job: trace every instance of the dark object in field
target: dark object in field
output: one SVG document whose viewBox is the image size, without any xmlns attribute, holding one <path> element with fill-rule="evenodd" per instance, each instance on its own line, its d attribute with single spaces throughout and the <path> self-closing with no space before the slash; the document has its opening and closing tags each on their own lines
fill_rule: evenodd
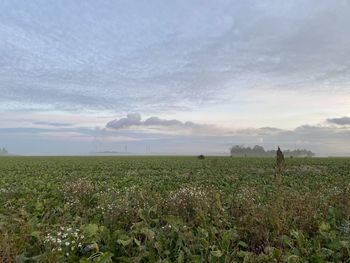
<svg viewBox="0 0 350 263">
<path fill-rule="evenodd" d="M 205 156 L 203 155 L 200 155 L 196 158 L 203 160 L 201 159 L 205 159 Z"/>
<path fill-rule="evenodd" d="M 280 148 L 278 145 L 278 147 L 276 159 L 277 164 L 276 169 L 277 167 L 277 173 L 280 174 L 283 170 L 285 167 L 285 161 L 283 153 Z"/>
<path fill-rule="evenodd" d="M 189 172 L 184 174 L 187 179 L 189 179 L 193 177 L 193 172 L 191 171 Z"/>
</svg>

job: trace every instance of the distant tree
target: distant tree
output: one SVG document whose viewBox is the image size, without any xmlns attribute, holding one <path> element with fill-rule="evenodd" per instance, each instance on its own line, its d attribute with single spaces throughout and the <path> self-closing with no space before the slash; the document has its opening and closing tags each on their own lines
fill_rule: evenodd
<svg viewBox="0 0 350 263">
<path fill-rule="evenodd" d="M 203 160 L 201 159 L 205 159 L 205 156 L 201 154 L 202 155 L 200 155 L 196 158 Z"/>
<path fill-rule="evenodd" d="M 266 153 L 263 147 L 258 145 L 255 145 L 253 149 L 252 148 L 252 153 L 254 153 L 254 155 L 259 156 L 265 156 Z"/>
<path fill-rule="evenodd" d="M 8 153 L 7 149 L 3 147 L 3 148 L 0 149 L 0 155 L 8 155 Z"/>
<path fill-rule="evenodd" d="M 275 150 L 268 150 L 266 151 L 262 146 L 256 145 L 253 148 L 236 145 L 232 147 L 231 146 L 230 151 L 231 157 L 273 157 L 277 154 Z M 298 149 L 294 150 L 285 150 L 284 152 L 284 156 L 287 157 L 311 157 L 315 155 L 314 153 L 308 150 L 304 149 Z"/>
<path fill-rule="evenodd" d="M 244 148 L 238 145 L 234 145 L 236 146 L 231 147 L 230 152 L 232 157 L 236 157 L 245 156 L 247 151 L 246 148 Z"/>
</svg>

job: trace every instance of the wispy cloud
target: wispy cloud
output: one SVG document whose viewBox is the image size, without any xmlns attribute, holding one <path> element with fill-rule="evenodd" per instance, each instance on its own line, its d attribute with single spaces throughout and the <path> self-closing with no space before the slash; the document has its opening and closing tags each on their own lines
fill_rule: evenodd
<svg viewBox="0 0 350 263">
<path fill-rule="evenodd" d="M 43 121 L 34 121 L 33 124 L 36 125 L 48 126 L 57 127 L 63 127 L 72 126 L 72 124 L 70 123 L 57 122 Z"/>
<path fill-rule="evenodd" d="M 6 109 L 57 110 L 73 111 L 80 110 L 107 110 L 121 112 L 130 110 L 148 112 L 163 110 L 167 112 L 194 109 L 203 105 L 229 104 L 236 100 L 246 101 L 246 98 L 237 98 L 243 90 L 256 90 L 267 88 L 278 90 L 296 89 L 316 93 L 327 93 L 328 97 L 333 93 L 349 94 L 348 86 L 350 73 L 349 56 L 349 19 L 350 2 L 338 0 L 332 1 L 300 0 L 286 3 L 270 0 L 264 2 L 219 0 L 214 3 L 209 1 L 176 1 L 166 4 L 158 0 L 144 2 L 134 1 L 106 1 L 102 4 L 95 1 L 61 1 L 48 4 L 41 0 L 25 1 L 14 0 L 0 2 L 3 14 L 0 18 L 0 37 L 3 41 L 0 47 L 1 107 Z"/>
</svg>

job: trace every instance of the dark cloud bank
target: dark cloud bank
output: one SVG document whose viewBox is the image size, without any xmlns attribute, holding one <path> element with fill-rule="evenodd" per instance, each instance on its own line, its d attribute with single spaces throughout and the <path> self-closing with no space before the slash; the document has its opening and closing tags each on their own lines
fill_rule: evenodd
<svg viewBox="0 0 350 263">
<path fill-rule="evenodd" d="M 343 117 L 339 118 L 332 118 L 326 120 L 330 123 L 331 123 L 339 125 L 350 125 L 350 117 Z"/>
<path fill-rule="evenodd" d="M 202 127 L 206 125 L 202 125 L 196 124 L 192 122 L 182 122 L 178 120 L 174 119 L 171 120 L 161 119 L 157 117 L 152 117 L 148 118 L 144 121 L 141 120 L 141 115 L 136 113 L 132 114 L 129 114 L 124 118 L 114 120 L 107 123 L 106 127 L 118 130 L 119 129 L 124 129 L 132 127 L 143 126 L 149 126 L 170 127 L 172 126 L 189 128 L 198 127 Z"/>
</svg>

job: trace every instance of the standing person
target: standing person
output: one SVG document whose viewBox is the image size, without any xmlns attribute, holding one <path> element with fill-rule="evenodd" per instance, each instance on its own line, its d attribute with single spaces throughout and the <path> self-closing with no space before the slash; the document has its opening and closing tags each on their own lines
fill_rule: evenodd
<svg viewBox="0 0 350 263">
<path fill-rule="evenodd" d="M 285 167 L 285 161 L 283 153 L 280 148 L 278 145 L 278 147 L 276 159 L 277 165 L 276 169 L 277 167 L 277 173 L 280 174 Z"/>
</svg>

